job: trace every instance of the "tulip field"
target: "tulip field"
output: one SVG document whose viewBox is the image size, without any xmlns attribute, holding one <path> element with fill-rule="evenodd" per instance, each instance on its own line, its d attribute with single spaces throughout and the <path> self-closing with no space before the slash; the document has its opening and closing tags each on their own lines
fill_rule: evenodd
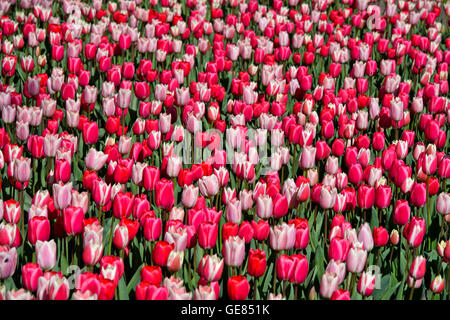
<svg viewBox="0 0 450 320">
<path fill-rule="evenodd" d="M 4 0 L 0 2 L 1 73 L 0 78 L 0 300 L 450 300 L 450 104 L 448 74 L 450 59 L 450 2 L 433 0 L 110 0 Z"/>
</svg>

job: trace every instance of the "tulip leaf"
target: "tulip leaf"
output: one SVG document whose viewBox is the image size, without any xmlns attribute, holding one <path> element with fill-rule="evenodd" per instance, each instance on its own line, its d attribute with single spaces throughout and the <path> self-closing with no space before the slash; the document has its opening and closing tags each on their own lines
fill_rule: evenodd
<svg viewBox="0 0 450 320">
<path fill-rule="evenodd" d="M 122 300 L 129 300 L 129 292 L 125 283 L 124 277 L 121 277 L 120 281 L 119 279 L 118 287 L 119 299 Z"/>
<path fill-rule="evenodd" d="M 144 263 L 139 266 L 133 276 L 128 283 L 127 288 L 128 296 L 132 290 L 133 291 L 134 291 L 140 279 L 140 273 L 142 268 L 145 264 Z"/>
<path fill-rule="evenodd" d="M 398 287 L 400 286 L 401 282 L 397 282 L 397 280 L 393 277 L 391 277 L 391 282 L 389 285 L 389 287 L 385 294 L 381 297 L 382 300 L 386 300 L 390 299 L 393 294 Z"/>
<path fill-rule="evenodd" d="M 268 267 L 266 271 L 266 276 L 264 282 L 263 288 L 263 292 L 268 292 L 268 289 L 273 276 L 273 271 L 275 264 L 276 263 L 271 263 Z M 263 297 L 266 298 L 268 297 Z"/>
<path fill-rule="evenodd" d="M 389 274 L 388 275 L 384 275 L 381 279 L 377 278 L 376 277 L 375 288 L 372 294 L 373 298 L 373 299 L 378 300 L 382 298 L 386 293 L 390 286 L 390 284 L 391 278 Z"/>
<path fill-rule="evenodd" d="M 320 278 L 324 273 L 324 262 L 325 260 L 323 248 L 320 246 L 319 245 L 316 249 L 315 254 L 315 264 L 317 269 L 317 273 Z"/>
<path fill-rule="evenodd" d="M 65 273 L 68 267 L 68 262 L 66 257 L 67 253 L 67 251 L 65 254 L 61 256 L 61 268 L 60 270 L 64 273 Z M 64 241 L 63 240 L 62 245 L 64 245 Z"/>
</svg>

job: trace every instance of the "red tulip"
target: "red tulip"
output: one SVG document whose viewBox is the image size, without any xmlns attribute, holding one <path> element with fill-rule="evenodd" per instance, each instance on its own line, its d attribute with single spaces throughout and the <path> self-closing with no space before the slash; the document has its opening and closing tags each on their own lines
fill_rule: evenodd
<svg viewBox="0 0 450 320">
<path fill-rule="evenodd" d="M 158 266 L 144 266 L 141 270 L 141 281 L 144 281 L 154 285 L 158 286 L 161 284 L 162 280 L 162 271 L 160 267 Z"/>
<path fill-rule="evenodd" d="M 86 144 L 94 144 L 98 141 L 99 135 L 99 130 L 97 122 L 93 121 L 89 122 L 86 122 L 83 126 L 82 130 L 83 134 L 83 139 Z"/>
<path fill-rule="evenodd" d="M 243 276 L 234 276 L 230 278 L 229 278 L 227 283 L 228 295 L 231 300 L 244 300 L 246 299 L 248 295 L 250 290 L 250 286 L 247 279 Z"/>
<path fill-rule="evenodd" d="M 410 268 L 409 273 L 410 276 L 417 280 L 419 280 L 423 278 L 425 274 L 426 270 L 426 260 L 427 259 L 422 256 L 417 256 L 413 261 Z"/>
<path fill-rule="evenodd" d="M 218 232 L 218 227 L 216 223 L 208 222 L 202 222 L 199 227 L 198 232 L 198 238 L 199 244 L 202 248 L 207 249 L 213 248 L 215 245 L 217 240 Z"/>
<path fill-rule="evenodd" d="M 300 284 L 304 282 L 307 276 L 309 267 L 308 261 L 306 257 L 307 256 L 305 256 L 301 254 L 294 254 L 292 257 L 294 261 L 294 266 L 289 280 L 293 283 L 298 284 Z"/>
<path fill-rule="evenodd" d="M 162 179 L 156 183 L 155 194 L 156 200 L 156 204 L 157 206 L 166 210 L 170 210 L 173 207 L 175 199 L 174 198 L 174 186 L 172 180 Z"/>
<path fill-rule="evenodd" d="M 266 255 L 265 251 L 263 251 L 259 249 L 253 250 L 255 249 L 250 249 L 249 253 L 247 269 L 248 274 L 254 277 L 261 277 L 265 272 L 267 265 Z"/>
<path fill-rule="evenodd" d="M 344 289 L 339 289 L 335 291 L 334 291 L 331 297 L 331 300 L 351 300 L 349 291 L 348 291 Z"/>
<path fill-rule="evenodd" d="M 63 210 L 64 225 L 64 229 L 67 235 L 75 235 L 81 233 L 83 226 L 84 213 L 82 208 L 69 206 Z"/>
<path fill-rule="evenodd" d="M 357 197 L 358 206 L 363 209 L 367 209 L 370 208 L 374 205 L 375 201 L 375 190 L 373 187 L 366 185 L 361 185 L 358 190 Z"/>
<path fill-rule="evenodd" d="M 29 222 L 28 229 L 28 238 L 29 242 L 33 245 L 35 245 L 37 240 L 44 241 L 45 241 L 49 240 L 50 232 L 50 224 L 49 220 L 45 217 L 34 216 Z"/>
<path fill-rule="evenodd" d="M 421 218 L 418 218 L 414 216 L 411 220 L 411 222 L 407 224 L 406 225 L 404 229 L 404 234 L 406 237 L 407 241 L 409 245 L 415 248 L 417 247 L 421 244 L 426 231 L 425 228 L 425 219 Z"/>
<path fill-rule="evenodd" d="M 412 188 L 411 191 L 410 201 L 412 205 L 417 207 L 421 207 L 425 206 L 427 200 L 426 193 L 426 184 L 424 183 L 415 183 Z"/>
<path fill-rule="evenodd" d="M 170 253 L 174 248 L 174 244 L 169 244 L 168 242 L 164 241 L 157 241 L 155 245 L 154 249 L 152 253 L 152 259 L 155 264 L 162 267 L 167 265 L 167 261 Z"/>
<path fill-rule="evenodd" d="M 26 263 L 22 268 L 22 283 L 25 289 L 29 290 L 30 291 L 36 291 L 38 286 L 38 281 L 41 276 L 43 276 L 43 272 L 38 264 L 34 263 Z"/>
<path fill-rule="evenodd" d="M 375 227 L 373 232 L 374 244 L 377 246 L 382 247 L 386 245 L 389 240 L 389 234 L 387 230 L 383 227 Z"/>
<path fill-rule="evenodd" d="M 391 199 L 391 194 L 392 192 L 391 187 L 387 186 L 379 185 L 375 190 L 375 204 L 378 208 L 382 208 L 380 209 L 386 208 L 390 205 Z"/>
<path fill-rule="evenodd" d="M 131 215 L 134 203 L 134 195 L 130 192 L 125 193 L 121 192 L 119 192 L 119 193 L 115 195 L 112 206 L 113 208 L 113 214 L 117 219 L 121 219 L 123 217 L 127 218 Z"/>
<path fill-rule="evenodd" d="M 328 253 L 328 256 L 330 260 L 332 259 L 336 261 L 346 261 L 347 259 L 348 252 L 350 248 L 350 242 L 346 239 L 340 239 L 336 237 L 331 240 Z"/>
</svg>

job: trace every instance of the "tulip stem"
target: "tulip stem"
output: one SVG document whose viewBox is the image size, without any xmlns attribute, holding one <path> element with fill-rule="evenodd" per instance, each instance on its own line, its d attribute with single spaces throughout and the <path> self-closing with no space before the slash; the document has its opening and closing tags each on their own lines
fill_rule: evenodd
<svg viewBox="0 0 450 320">
<path fill-rule="evenodd" d="M 427 215 L 427 221 L 428 229 L 431 225 L 431 217 L 430 208 L 429 189 L 429 182 L 430 178 L 428 174 L 426 184 L 426 197 Z M 431 250 L 431 237 L 428 237 L 428 250 Z"/>
<path fill-rule="evenodd" d="M 381 247 L 378 247 L 377 256 L 376 264 L 378 267 L 380 258 L 381 252 Z"/>
<path fill-rule="evenodd" d="M 23 193 L 23 189 L 20 189 L 19 194 L 19 198 L 21 213 L 21 230 L 23 239 L 25 239 L 26 236 L 24 230 L 25 212 L 24 208 Z"/>
<path fill-rule="evenodd" d="M 121 121 L 122 119 L 122 136 L 124 136 L 125 132 L 124 134 L 125 128 L 125 116 L 124 111 L 122 114 Z M 123 111 L 125 110 L 121 110 Z"/>
<path fill-rule="evenodd" d="M 109 250 L 109 254 L 110 256 L 112 251 L 112 247 L 113 231 L 114 221 L 115 217 L 113 215 L 111 221 L 110 233 Z"/>
<path fill-rule="evenodd" d="M 390 251 L 389 263 L 391 263 L 393 255 L 394 249 L 394 247 L 392 247 L 391 246 Z"/>
<path fill-rule="evenodd" d="M 65 251 L 66 256 L 66 260 L 67 262 L 70 260 L 68 259 L 69 257 L 68 241 L 68 236 L 65 237 L 65 241 L 66 253 Z"/>
<path fill-rule="evenodd" d="M 352 273 L 351 281 L 351 285 L 350 289 L 351 288 L 350 294 L 351 296 L 354 290 L 354 287 L 356 283 L 355 278 L 356 280 L 356 273 Z"/>
<path fill-rule="evenodd" d="M 36 164 L 37 160 L 36 158 L 35 158 L 31 161 L 33 162 L 33 166 L 32 170 L 33 174 L 31 174 L 37 176 Z M 33 187 L 32 186 L 33 194 L 34 195 L 35 193 L 35 182 L 37 181 L 32 181 Z"/>
<path fill-rule="evenodd" d="M 276 292 L 276 263 L 278 259 L 279 254 L 277 250 L 275 253 L 274 269 L 273 280 L 273 293 L 275 296 Z"/>
<path fill-rule="evenodd" d="M 257 286 L 258 282 L 257 284 L 257 279 L 258 278 L 254 277 L 254 300 L 257 300 L 257 290 L 258 284 Z"/>
<path fill-rule="evenodd" d="M 324 236 L 325 234 L 324 243 L 324 247 L 326 243 L 328 238 L 328 233 L 327 235 L 328 229 L 327 231 L 328 225 L 328 209 L 325 210 L 324 225 Z"/>
<path fill-rule="evenodd" d="M 292 176 L 295 180 L 296 176 L 297 166 L 298 161 L 297 156 L 297 146 L 294 142 L 293 144 L 294 151 L 293 154 L 293 169 Z"/>
<path fill-rule="evenodd" d="M 150 255 L 150 265 L 153 265 L 152 252 L 152 246 L 153 248 L 152 243 L 150 240 L 148 243 Z"/>
<path fill-rule="evenodd" d="M 416 280 L 417 279 L 414 279 L 412 288 L 411 289 L 410 293 L 409 300 L 412 300 L 414 291 L 415 290 Z"/>
<path fill-rule="evenodd" d="M 195 272 L 197 269 L 196 264 L 196 260 L 197 248 L 198 244 L 197 243 L 194 247 L 193 254 L 193 258 L 192 256 L 193 262 L 194 263 L 192 263 L 194 267 L 193 278 L 193 282 L 195 285 L 196 277 L 196 272 Z"/>
<path fill-rule="evenodd" d="M 450 300 L 450 265 L 448 262 L 447 267 L 447 280 L 446 278 L 447 284 L 447 299 Z"/>
</svg>

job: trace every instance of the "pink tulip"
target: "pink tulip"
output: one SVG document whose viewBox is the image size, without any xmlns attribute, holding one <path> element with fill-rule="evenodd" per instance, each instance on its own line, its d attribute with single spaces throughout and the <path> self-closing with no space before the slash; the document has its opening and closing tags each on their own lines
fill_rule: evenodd
<svg viewBox="0 0 450 320">
<path fill-rule="evenodd" d="M 238 267 L 242 265 L 245 257 L 245 241 L 237 236 L 235 237 L 230 237 L 224 241 L 224 246 L 223 253 L 226 265 L 234 267 Z"/>
<path fill-rule="evenodd" d="M 54 240 L 46 241 L 42 241 L 38 240 L 36 243 L 36 259 L 41 268 L 45 270 L 49 270 L 53 268 L 56 264 L 56 244 Z"/>
</svg>

